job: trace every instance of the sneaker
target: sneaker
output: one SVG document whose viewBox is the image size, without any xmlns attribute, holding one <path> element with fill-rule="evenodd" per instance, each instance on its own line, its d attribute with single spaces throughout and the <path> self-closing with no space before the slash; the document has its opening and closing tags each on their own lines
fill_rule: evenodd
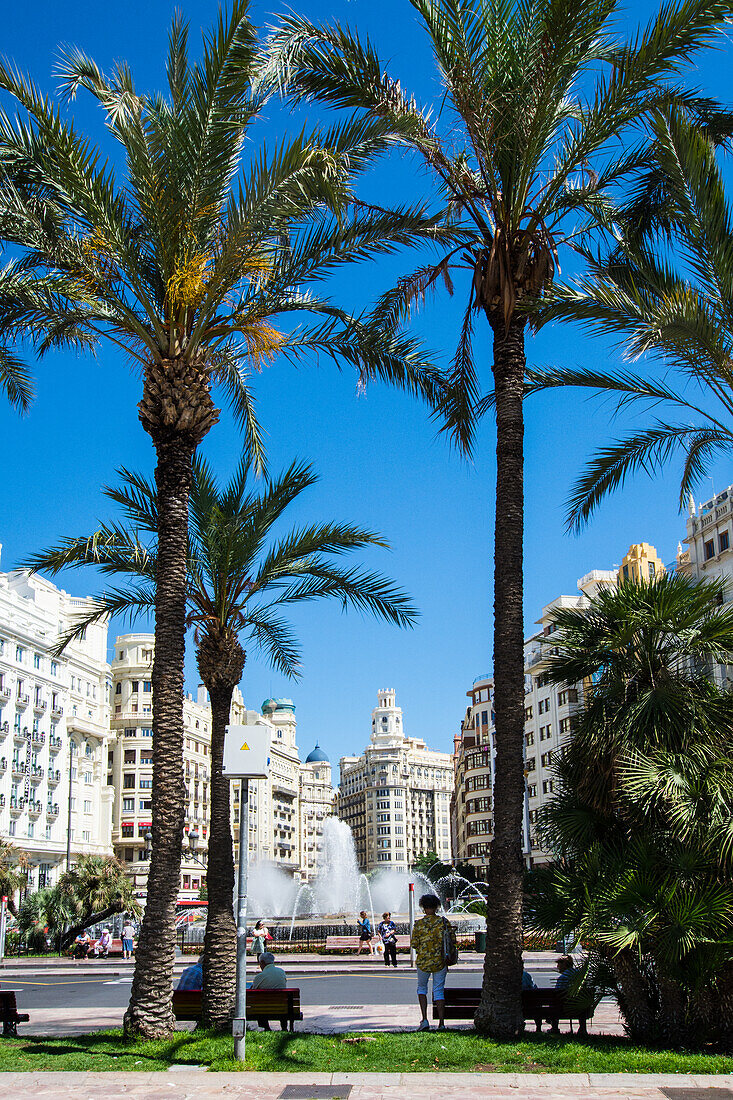
<svg viewBox="0 0 733 1100">
<path fill-rule="evenodd" d="M 437 1029 L 440 1030 L 445 1030 L 445 1024 L 442 1020 L 438 1025 Z"/>
<path fill-rule="evenodd" d="M 417 1029 L 419 1031 L 425 1031 L 430 1030 L 430 1025 L 427 1019 L 422 1019 Z"/>
</svg>

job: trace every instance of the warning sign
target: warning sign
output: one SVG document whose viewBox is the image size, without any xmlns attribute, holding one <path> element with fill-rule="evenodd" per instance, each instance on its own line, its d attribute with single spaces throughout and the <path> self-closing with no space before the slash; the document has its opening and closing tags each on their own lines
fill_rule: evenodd
<svg viewBox="0 0 733 1100">
<path fill-rule="evenodd" d="M 259 723 L 247 726 L 229 725 L 226 732 L 223 761 L 223 774 L 231 778 L 266 778 L 269 772 L 270 726 Z"/>
</svg>

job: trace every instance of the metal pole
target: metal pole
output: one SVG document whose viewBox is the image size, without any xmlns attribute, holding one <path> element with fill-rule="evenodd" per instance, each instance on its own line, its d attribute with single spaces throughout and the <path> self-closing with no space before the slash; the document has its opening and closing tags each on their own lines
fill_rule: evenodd
<svg viewBox="0 0 733 1100">
<path fill-rule="evenodd" d="M 73 788 L 72 779 L 72 772 L 74 749 L 74 743 L 73 738 L 69 737 L 69 773 L 68 777 L 69 783 L 68 806 L 67 829 L 66 860 L 66 871 L 70 871 L 71 847 L 71 833 L 72 795 Z"/>
<path fill-rule="evenodd" d="M 414 888 L 415 884 L 411 882 L 408 889 L 408 914 L 410 934 L 410 938 L 412 942 L 412 934 L 414 926 Z M 415 954 L 414 949 L 410 945 L 410 965 L 415 966 Z"/>
<path fill-rule="evenodd" d="M 240 809 L 239 832 L 237 929 L 236 999 L 235 1016 L 233 1027 L 235 1059 L 245 1062 L 246 1047 L 247 935 L 246 917 L 247 912 L 248 840 L 248 779 L 242 779 L 240 783 Z"/>
<path fill-rule="evenodd" d="M 7 896 L 3 896 L 0 903 L 0 965 L 4 965 L 5 952 L 6 928 Z"/>
</svg>

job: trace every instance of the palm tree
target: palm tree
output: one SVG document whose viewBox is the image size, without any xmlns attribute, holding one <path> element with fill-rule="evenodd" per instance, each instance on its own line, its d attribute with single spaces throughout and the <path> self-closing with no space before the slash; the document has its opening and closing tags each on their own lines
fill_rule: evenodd
<svg viewBox="0 0 733 1100">
<path fill-rule="evenodd" d="M 595 250 L 583 249 L 588 275 L 565 287 L 556 286 L 542 313 L 542 320 L 576 320 L 592 332 L 620 338 L 625 358 L 658 357 L 673 372 L 655 375 L 646 361 L 643 374 L 634 370 L 564 369 L 531 372 L 529 390 L 576 385 L 617 396 L 619 408 L 636 407 L 669 409 L 668 413 L 599 449 L 575 483 L 568 505 L 568 527 L 577 531 L 587 522 L 605 495 L 622 486 L 630 475 L 642 471 L 652 476 L 677 453 L 683 458 L 680 492 L 681 507 L 718 453 L 730 454 L 733 442 L 733 216 L 715 149 L 728 139 L 730 118 L 712 115 L 701 124 L 679 110 L 656 111 L 650 123 L 652 135 L 646 169 L 639 177 L 630 203 L 610 213 L 614 231 Z"/>
<path fill-rule="evenodd" d="M 480 1031 L 503 1039 L 521 1033 L 522 861 L 524 682 L 523 659 L 523 395 L 526 329 L 533 311 L 553 279 L 560 250 L 605 214 L 609 191 L 639 160 L 639 149 L 620 149 L 618 134 L 671 94 L 664 82 L 696 49 L 711 39 L 730 8 L 708 0 L 666 3 L 646 30 L 625 44 L 614 39 L 615 0 L 498 0 L 410 0 L 424 25 L 443 87 L 435 109 L 422 109 L 379 58 L 376 49 L 343 26 L 317 26 L 296 15 L 285 17 L 271 38 L 269 79 L 297 101 L 316 100 L 391 125 L 393 143 L 415 154 L 428 171 L 445 209 L 444 224 L 456 237 L 437 259 L 402 279 L 379 303 L 377 314 L 385 323 L 403 319 L 441 280 L 452 293 L 454 269 L 467 271 L 466 307 L 452 370 L 452 387 L 441 408 L 448 429 L 470 450 L 478 417 L 492 403 L 495 411 L 497 476 L 494 563 L 494 670 L 496 725 L 496 763 L 490 881 L 494 902 L 492 936 L 488 939 L 482 999 L 475 1021 Z M 494 396 L 477 403 L 479 387 L 472 346 L 477 313 L 486 317 L 493 340 Z"/>
<path fill-rule="evenodd" d="M 81 855 L 77 858 L 73 866 L 61 876 L 56 886 L 62 906 L 70 915 L 70 924 L 65 928 L 62 938 L 62 946 L 68 946 L 82 929 L 107 919 L 114 914 L 128 912 L 135 916 L 141 915 L 142 909 L 135 896 L 134 887 L 123 866 L 114 856 Z"/>
<path fill-rule="evenodd" d="M 28 878 L 25 854 L 16 848 L 8 841 L 0 838 L 0 895 L 7 897 L 7 906 L 10 913 L 15 916 L 17 912 L 15 900 L 15 894 L 26 886 Z"/>
<path fill-rule="evenodd" d="M 719 689 L 706 672 L 709 662 L 728 662 L 733 652 L 733 609 L 719 606 L 720 586 L 668 574 L 648 583 L 625 583 L 599 594 L 586 609 L 557 609 L 550 672 L 553 681 L 592 683 L 574 733 L 556 761 L 555 794 L 544 810 L 541 825 L 544 845 L 555 854 L 555 863 L 532 874 L 528 925 L 545 933 L 573 935 L 592 945 L 586 983 L 615 994 L 632 1040 L 649 1045 L 684 1046 L 733 1042 L 729 1010 L 733 993 L 733 824 L 730 811 L 733 804 L 733 693 Z"/>
<path fill-rule="evenodd" d="M 417 613 L 406 596 L 379 574 L 340 567 L 337 558 L 364 546 L 387 546 L 378 534 L 350 525 L 327 523 L 298 528 L 276 538 L 272 530 L 289 508 L 317 478 L 309 464 L 296 463 L 260 490 L 252 489 L 250 465 L 244 460 L 228 487 L 220 489 L 207 463 L 196 458 L 190 501 L 190 530 L 188 560 L 188 623 L 195 628 L 198 667 L 211 699 L 212 719 L 209 854 L 207 877 L 207 922 L 204 956 L 203 1018 L 206 1025 L 221 1029 L 231 1024 L 235 986 L 236 932 L 233 910 L 234 869 L 230 816 L 230 780 L 222 775 L 225 730 L 230 716 L 233 691 L 241 679 L 248 650 L 253 647 L 283 674 L 298 677 L 300 668 L 299 646 L 287 622 L 279 616 L 282 606 L 330 597 L 401 626 L 412 626 Z M 89 537 L 64 540 L 59 547 L 39 553 L 29 564 L 35 569 L 56 573 L 67 566 L 96 565 L 105 573 L 129 577 L 127 585 L 105 593 L 93 614 L 75 623 L 71 638 L 103 614 L 148 613 L 153 604 L 157 560 L 158 488 L 141 476 L 122 470 L 120 486 L 105 493 L 123 508 L 125 525 L 106 525 Z"/>
<path fill-rule="evenodd" d="M 184 657 L 188 505 L 194 451 L 219 418 L 211 387 L 221 386 L 242 426 L 250 452 L 262 463 L 262 445 L 249 379 L 277 354 L 293 361 L 310 352 L 356 367 L 360 382 L 379 377 L 435 402 L 441 389 L 439 372 L 425 364 L 417 345 L 367 314 L 354 318 L 306 288 L 342 263 L 391 251 L 415 234 L 441 235 L 418 208 L 393 214 L 352 202 L 351 183 L 388 141 L 385 125 L 353 122 L 307 133 L 246 158 L 252 126 L 264 99 L 252 87 L 262 59 L 245 0 L 235 0 L 204 36 L 201 61 L 189 62 L 187 24 L 177 15 L 171 26 L 167 62 L 168 96 L 138 93 L 130 69 L 120 62 L 108 77 L 81 50 L 67 49 L 59 66 L 64 98 L 85 89 L 101 104 L 120 170 L 63 116 L 60 104 L 7 64 L 0 64 L 0 88 L 15 100 L 19 118 L 0 110 L 0 233 L 15 255 L 0 273 L 0 319 L 6 342 L 30 340 L 40 353 L 62 345 L 120 347 L 142 376 L 141 421 L 155 448 L 159 522 L 155 606 L 152 825 L 150 886 L 125 1025 L 128 1033 L 156 1038 L 174 1028 L 170 994 L 174 952 L 174 912 L 179 879 L 184 787 L 182 770 Z M 281 334 L 273 322 L 306 316 L 304 324 Z"/>
</svg>

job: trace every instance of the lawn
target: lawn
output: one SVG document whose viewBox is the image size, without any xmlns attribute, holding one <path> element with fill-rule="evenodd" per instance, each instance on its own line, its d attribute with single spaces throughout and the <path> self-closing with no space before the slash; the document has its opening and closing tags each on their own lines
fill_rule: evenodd
<svg viewBox="0 0 733 1100">
<path fill-rule="evenodd" d="M 266 1071 L 377 1072 L 461 1071 L 554 1073 L 559 1072 L 733 1073 L 733 1056 L 644 1050 L 618 1038 L 595 1037 L 580 1043 L 572 1036 L 526 1038 L 516 1043 L 496 1043 L 465 1032 L 381 1033 L 327 1036 L 260 1032 L 247 1033 L 247 1065 L 233 1061 L 233 1039 L 201 1032 L 180 1032 L 168 1041 L 125 1043 L 118 1029 L 71 1038 L 45 1039 L 40 1037 L 3 1040 L 0 1044 L 0 1071 L 85 1070 L 165 1070 L 172 1064 L 221 1070 L 249 1069 Z"/>
</svg>

